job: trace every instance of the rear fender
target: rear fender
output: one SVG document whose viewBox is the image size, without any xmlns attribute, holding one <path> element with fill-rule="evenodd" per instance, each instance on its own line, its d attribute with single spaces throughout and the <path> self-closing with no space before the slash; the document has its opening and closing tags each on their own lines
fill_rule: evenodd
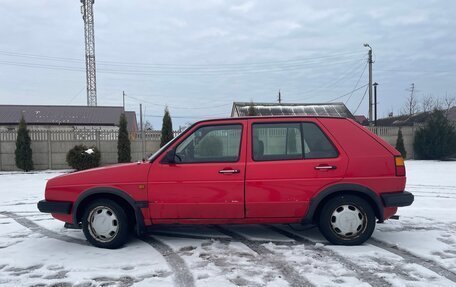
<svg viewBox="0 0 456 287">
<path fill-rule="evenodd" d="M 310 202 L 308 211 L 306 215 L 303 219 L 301 223 L 304 224 L 313 224 L 315 220 L 315 216 L 319 214 L 320 210 L 328 199 L 338 195 L 349 194 L 356 195 L 361 197 L 368 201 L 372 205 L 375 214 L 379 221 L 383 223 L 384 213 L 384 207 L 380 198 L 375 192 L 368 188 L 364 186 L 356 184 L 337 184 L 326 188 L 323 190 L 317 193 L 317 195 L 312 198 Z"/>
</svg>

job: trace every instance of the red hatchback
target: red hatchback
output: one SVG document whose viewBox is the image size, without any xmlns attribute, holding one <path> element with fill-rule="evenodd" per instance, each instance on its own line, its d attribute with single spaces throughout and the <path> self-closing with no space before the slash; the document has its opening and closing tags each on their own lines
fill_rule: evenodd
<svg viewBox="0 0 456 287">
<path fill-rule="evenodd" d="M 404 191 L 406 179 L 404 161 L 397 150 L 362 126 L 347 118 L 313 117 L 252 117 L 200 121 L 193 125 L 154 154 L 148 161 L 103 167 L 59 176 L 48 181 L 44 199 L 38 203 L 39 211 L 45 212 L 75 228 L 82 228 L 86 237 L 93 245 L 106 248 L 116 248 L 124 244 L 133 228 L 139 236 L 145 233 L 150 226 L 161 224 L 234 224 L 289 223 L 317 224 L 325 238 L 335 244 L 354 245 L 363 243 L 370 237 L 375 227 L 376 217 L 381 223 L 395 214 L 398 206 L 409 206 L 413 201 L 413 194 Z"/>
</svg>

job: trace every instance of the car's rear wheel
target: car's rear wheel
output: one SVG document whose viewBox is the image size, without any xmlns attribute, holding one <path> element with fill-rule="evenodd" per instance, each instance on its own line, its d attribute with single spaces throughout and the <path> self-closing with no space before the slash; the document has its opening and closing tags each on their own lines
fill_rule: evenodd
<svg viewBox="0 0 456 287">
<path fill-rule="evenodd" d="M 114 249 L 121 246 L 127 242 L 129 235 L 128 219 L 125 210 L 118 204 L 114 201 L 107 199 L 97 199 L 90 203 L 89 203 L 84 212 L 82 223 L 83 231 L 87 239 L 92 245 L 103 248 Z"/>
<path fill-rule="evenodd" d="M 319 219 L 319 227 L 320 231 L 327 240 L 334 244 L 341 245 L 356 245 L 361 244 L 370 238 L 375 228 L 375 215 L 372 206 L 366 201 L 359 197 L 351 195 L 341 195 L 333 198 L 326 202 L 321 211 Z"/>
</svg>

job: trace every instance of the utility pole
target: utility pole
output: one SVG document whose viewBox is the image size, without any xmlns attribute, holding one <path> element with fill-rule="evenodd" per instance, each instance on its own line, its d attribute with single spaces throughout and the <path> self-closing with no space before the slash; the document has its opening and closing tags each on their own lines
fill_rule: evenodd
<svg viewBox="0 0 456 287">
<path fill-rule="evenodd" d="M 281 92 L 279 88 L 278 99 L 278 103 L 281 104 L 282 100 L 281 96 Z"/>
<path fill-rule="evenodd" d="M 140 104 L 140 127 L 141 141 L 141 145 L 142 157 L 144 160 L 146 152 L 145 151 L 145 141 L 144 134 L 143 121 L 142 104 Z"/>
<path fill-rule="evenodd" d="M 94 21 L 93 8 L 94 0 L 80 0 L 82 4 L 81 7 L 81 12 L 84 23 L 85 47 L 86 71 L 87 93 L 87 106 L 97 106 L 96 74 L 95 53 Z"/>
<path fill-rule="evenodd" d="M 368 85 L 369 93 L 369 123 L 371 124 L 373 120 L 373 113 L 372 109 L 373 103 L 372 90 L 372 62 L 373 64 L 372 57 L 372 49 L 369 44 L 365 43 L 364 46 L 369 48 L 368 54 L 369 74 L 369 81 Z"/>
<path fill-rule="evenodd" d="M 377 99 L 377 88 L 378 84 L 376 81 L 374 84 L 373 82 L 374 90 L 374 125 L 377 126 L 377 108 L 378 104 Z"/>
<path fill-rule="evenodd" d="M 125 113 L 125 95 L 126 97 L 124 90 L 123 92 L 123 110 Z"/>
</svg>

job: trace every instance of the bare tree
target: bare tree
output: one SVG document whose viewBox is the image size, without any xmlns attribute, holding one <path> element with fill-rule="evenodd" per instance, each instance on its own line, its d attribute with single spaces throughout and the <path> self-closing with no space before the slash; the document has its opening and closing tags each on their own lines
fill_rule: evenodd
<svg viewBox="0 0 456 287">
<path fill-rule="evenodd" d="M 412 83 L 410 88 L 406 90 L 410 92 L 409 96 L 406 98 L 406 102 L 402 110 L 402 114 L 409 115 L 409 116 L 413 115 L 419 111 L 417 98 L 416 97 L 415 85 L 416 84 Z"/>
<path fill-rule="evenodd" d="M 144 129 L 147 130 L 153 130 L 153 125 L 148 121 L 146 121 L 144 125 Z"/>
<path fill-rule="evenodd" d="M 451 96 L 447 94 L 446 94 L 444 99 L 443 100 L 443 108 L 445 112 L 445 113 L 449 113 L 448 112 L 452 107 L 456 105 L 456 98 L 455 96 Z"/>
<path fill-rule="evenodd" d="M 426 94 L 428 95 L 424 96 L 421 102 L 421 108 L 423 112 L 429 112 L 433 110 L 435 106 L 435 100 L 432 94 Z"/>
</svg>

